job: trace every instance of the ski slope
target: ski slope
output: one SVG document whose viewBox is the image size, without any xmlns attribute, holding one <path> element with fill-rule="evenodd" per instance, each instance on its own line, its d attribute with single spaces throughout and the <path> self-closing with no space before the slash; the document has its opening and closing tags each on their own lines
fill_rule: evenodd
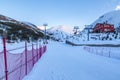
<svg viewBox="0 0 120 80">
<path fill-rule="evenodd" d="M 67 45 L 63 43 L 60 43 L 49 41 L 48 47 L 47 51 L 42 57 L 35 65 L 33 69 L 23 80 L 120 80 L 120 69 L 119 71 L 120 65 L 120 60 L 118 60 L 101 56 L 96 55 L 92 54 L 90 54 L 84 50 L 82 46 L 78 46 L 78 47 Z"/>
</svg>

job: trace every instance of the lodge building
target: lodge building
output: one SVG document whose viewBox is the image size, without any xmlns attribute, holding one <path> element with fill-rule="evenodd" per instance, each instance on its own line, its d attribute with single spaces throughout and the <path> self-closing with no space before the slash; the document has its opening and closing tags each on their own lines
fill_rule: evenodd
<svg viewBox="0 0 120 80">
<path fill-rule="evenodd" d="M 97 23 L 93 29 L 93 33 L 99 33 L 110 32 L 114 32 L 114 25 L 113 24 L 103 23 Z"/>
</svg>

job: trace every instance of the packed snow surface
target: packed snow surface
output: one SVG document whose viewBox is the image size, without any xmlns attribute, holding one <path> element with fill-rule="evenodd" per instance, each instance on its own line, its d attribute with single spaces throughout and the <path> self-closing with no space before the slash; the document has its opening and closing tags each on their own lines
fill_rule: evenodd
<svg viewBox="0 0 120 80">
<path fill-rule="evenodd" d="M 23 80 L 120 80 L 120 69 L 119 71 L 120 65 L 120 60 L 109 58 L 92 54 L 90 54 L 82 48 L 84 47 L 82 46 L 78 46 L 76 47 L 64 44 L 65 43 L 60 43 L 49 41 L 47 48 L 47 51 L 42 57 L 35 65 L 33 69 Z"/>
</svg>

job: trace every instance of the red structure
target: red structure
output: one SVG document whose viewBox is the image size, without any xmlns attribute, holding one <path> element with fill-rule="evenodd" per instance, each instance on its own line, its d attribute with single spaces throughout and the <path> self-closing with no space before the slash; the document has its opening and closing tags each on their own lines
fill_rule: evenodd
<svg viewBox="0 0 120 80">
<path fill-rule="evenodd" d="M 106 23 L 97 23 L 93 29 L 93 32 L 96 33 L 111 32 L 114 32 L 114 25 Z"/>
</svg>

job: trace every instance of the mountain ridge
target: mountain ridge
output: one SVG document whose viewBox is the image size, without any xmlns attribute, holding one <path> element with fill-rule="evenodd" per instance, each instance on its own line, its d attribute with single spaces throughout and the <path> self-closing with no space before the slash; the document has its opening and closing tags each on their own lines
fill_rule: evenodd
<svg viewBox="0 0 120 80">
<path fill-rule="evenodd" d="M 0 14 L 0 34 L 2 37 L 3 29 L 7 28 L 6 29 L 7 33 L 7 39 L 10 40 L 12 35 L 13 38 L 14 36 L 14 40 L 16 40 L 20 39 L 30 41 L 30 39 L 35 40 L 37 40 L 40 36 L 42 38 L 44 35 L 38 27 L 37 29 L 37 26 L 29 22 L 26 22 L 18 21 L 9 17 L 5 16 Z"/>
</svg>

